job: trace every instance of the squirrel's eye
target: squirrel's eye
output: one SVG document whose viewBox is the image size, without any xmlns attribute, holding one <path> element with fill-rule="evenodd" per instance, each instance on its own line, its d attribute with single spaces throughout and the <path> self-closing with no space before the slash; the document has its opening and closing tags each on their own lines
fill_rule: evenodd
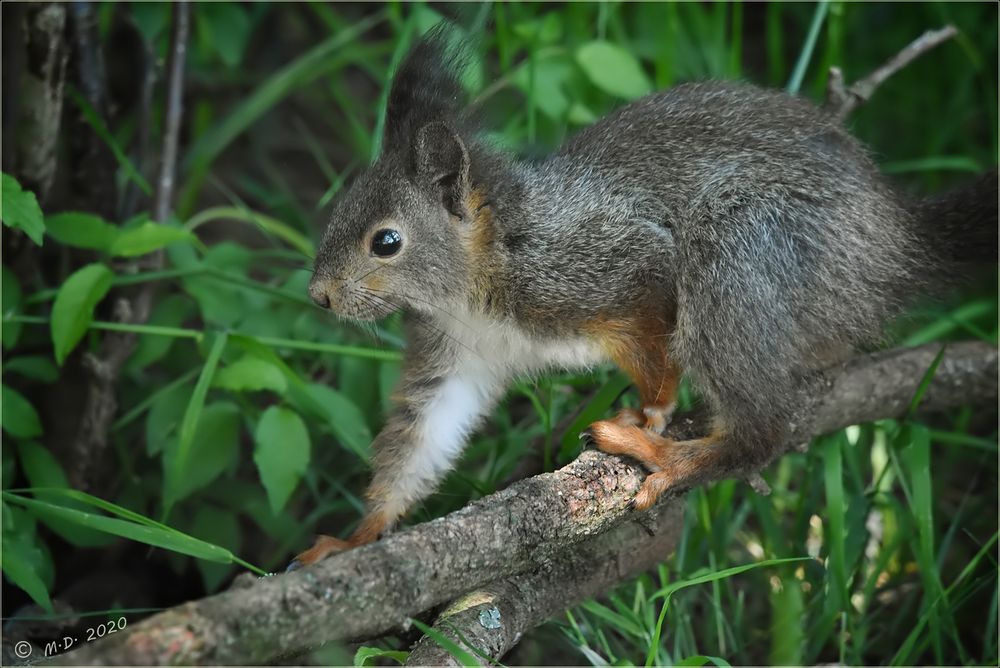
<svg viewBox="0 0 1000 668">
<path fill-rule="evenodd" d="M 372 253 L 380 257 L 388 257 L 398 253 L 402 246 L 402 239 L 401 235 L 397 230 L 391 229 L 382 229 L 375 232 L 371 244 Z"/>
</svg>

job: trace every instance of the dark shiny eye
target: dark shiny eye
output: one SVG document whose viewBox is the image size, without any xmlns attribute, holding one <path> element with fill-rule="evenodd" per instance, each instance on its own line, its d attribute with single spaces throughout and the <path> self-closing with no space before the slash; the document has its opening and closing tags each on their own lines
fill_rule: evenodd
<svg viewBox="0 0 1000 668">
<path fill-rule="evenodd" d="M 371 250 L 376 256 L 383 257 L 389 257 L 399 252 L 402 247 L 402 236 L 397 230 L 391 229 L 379 229 L 374 235 L 371 244 Z"/>
</svg>

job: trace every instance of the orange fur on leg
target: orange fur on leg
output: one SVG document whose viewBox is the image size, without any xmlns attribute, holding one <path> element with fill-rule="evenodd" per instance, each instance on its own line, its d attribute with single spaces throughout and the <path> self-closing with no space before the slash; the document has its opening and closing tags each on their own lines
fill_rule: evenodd
<svg viewBox="0 0 1000 668">
<path fill-rule="evenodd" d="M 643 416 L 640 421 L 651 431 L 660 434 L 664 431 L 673 412 L 681 371 L 671 360 L 669 350 L 669 339 L 672 329 L 672 323 L 651 317 L 643 319 L 622 319 L 602 318 L 590 323 L 589 332 L 599 340 L 615 363 L 633 379 L 639 391 Z M 624 426 L 621 412 L 615 421 Z"/>
<path fill-rule="evenodd" d="M 595 423 L 590 428 L 593 440 L 599 449 L 610 454 L 625 455 L 637 460 L 651 471 L 632 503 L 637 509 L 645 509 L 653 505 L 663 492 L 679 485 L 693 485 L 725 474 L 724 463 L 725 445 L 719 443 L 723 435 L 718 429 L 705 438 L 680 441 L 665 438 L 638 426 L 624 426 L 609 420 Z"/>
<path fill-rule="evenodd" d="M 312 547 L 296 556 L 287 568 L 288 572 L 304 566 L 313 564 L 330 555 L 375 541 L 388 525 L 387 519 L 380 513 L 373 513 L 366 516 L 356 531 L 346 540 L 340 539 L 326 535 L 318 535 Z"/>
</svg>

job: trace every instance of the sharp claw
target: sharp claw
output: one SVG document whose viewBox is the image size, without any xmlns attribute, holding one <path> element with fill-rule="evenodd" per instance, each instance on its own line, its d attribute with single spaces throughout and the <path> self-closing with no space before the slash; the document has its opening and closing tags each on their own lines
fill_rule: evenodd
<svg viewBox="0 0 1000 668">
<path fill-rule="evenodd" d="M 630 511 L 632 511 L 636 509 L 636 502 L 635 498 L 631 498 L 626 504 L 626 509 Z"/>
<path fill-rule="evenodd" d="M 593 434 L 590 428 L 587 428 L 580 432 L 579 436 L 579 440 L 583 441 L 585 447 L 593 444 L 594 442 Z"/>
<path fill-rule="evenodd" d="M 285 570 L 286 573 L 292 572 L 296 570 L 300 569 L 304 566 L 298 559 L 293 559 L 288 565 Z"/>
</svg>

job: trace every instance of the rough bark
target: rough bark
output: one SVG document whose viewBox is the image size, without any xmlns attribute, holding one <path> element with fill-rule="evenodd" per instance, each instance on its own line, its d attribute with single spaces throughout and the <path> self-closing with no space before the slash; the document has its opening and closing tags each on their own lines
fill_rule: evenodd
<svg viewBox="0 0 1000 668">
<path fill-rule="evenodd" d="M 504 581 L 518 574 L 533 573 L 526 582 L 548 569 L 566 575 L 583 553 L 626 561 L 614 566 L 623 574 L 642 564 L 628 561 L 631 546 L 612 557 L 604 549 L 631 529 L 650 528 L 660 557 L 668 552 L 670 531 L 677 526 L 660 515 L 680 494 L 675 492 L 648 513 L 636 514 L 625 509 L 645 474 L 636 464 L 589 450 L 561 470 L 527 479 L 447 516 L 406 530 L 373 544 L 338 555 L 312 567 L 285 575 L 244 582 L 243 586 L 160 613 L 117 634 L 57 659 L 73 665 L 130 664 L 258 664 L 301 653 L 329 642 L 360 640 L 406 626 L 408 618 L 493 583 L 502 602 L 516 600 L 519 612 L 508 612 L 506 634 L 513 639 L 539 621 L 544 611 L 571 604 L 591 594 L 586 583 L 558 582 L 567 597 L 535 599 L 520 584 Z M 801 440 L 860 421 L 903 416 L 940 344 L 909 350 L 897 350 L 861 358 L 828 371 L 817 383 L 818 393 L 799 429 Z M 968 404 L 995 405 L 997 394 L 997 349 L 983 342 L 959 343 L 949 346 L 919 409 L 937 411 Z M 678 418 L 672 428 L 682 433 L 705 428 L 701 418 Z M 602 585 L 610 585 L 612 572 L 601 571 Z"/>
<path fill-rule="evenodd" d="M 555 561 L 546 563 L 527 573 L 495 582 L 460 597 L 438 616 L 434 627 L 455 643 L 468 649 L 479 658 L 500 659 L 519 642 L 524 633 L 576 603 L 596 596 L 660 563 L 673 552 L 682 528 L 683 502 L 681 498 L 672 498 L 651 511 L 641 521 L 627 522 L 599 536 L 568 549 Z M 416 645 L 406 661 L 406 665 L 462 665 L 453 655 L 425 635 Z"/>
<path fill-rule="evenodd" d="M 55 176 L 57 163 L 56 152 L 62 114 L 66 65 L 68 52 L 64 37 L 66 18 L 66 6 L 54 3 L 37 3 L 27 7 L 24 13 L 22 27 L 25 54 L 25 68 L 18 82 L 18 91 L 16 131 L 12 134 L 14 153 L 14 170 L 23 187 L 34 192 L 40 202 L 44 205 Z"/>
</svg>

